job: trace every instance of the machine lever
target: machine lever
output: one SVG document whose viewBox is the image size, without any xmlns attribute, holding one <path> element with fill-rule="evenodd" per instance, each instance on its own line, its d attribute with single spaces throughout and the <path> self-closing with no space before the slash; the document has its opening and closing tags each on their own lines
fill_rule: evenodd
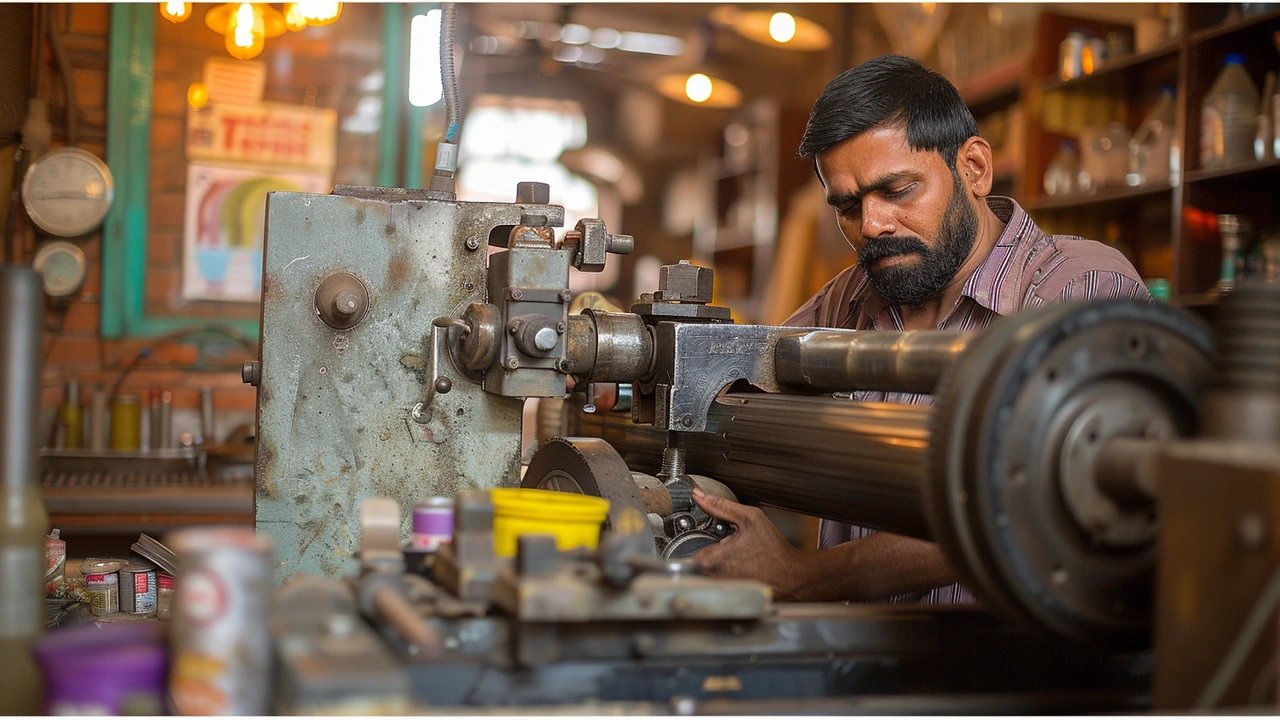
<svg viewBox="0 0 1280 720">
<path fill-rule="evenodd" d="M 452 380 L 440 374 L 440 346 L 446 335 L 439 330 L 454 327 L 459 328 L 463 340 L 472 330 L 467 322 L 458 318 L 444 316 L 433 319 L 430 340 L 431 347 L 426 375 L 432 379 L 428 386 L 425 399 L 413 406 L 411 413 L 416 423 L 424 424 L 430 421 L 431 416 L 429 408 L 437 393 L 446 394 L 452 389 Z"/>
</svg>

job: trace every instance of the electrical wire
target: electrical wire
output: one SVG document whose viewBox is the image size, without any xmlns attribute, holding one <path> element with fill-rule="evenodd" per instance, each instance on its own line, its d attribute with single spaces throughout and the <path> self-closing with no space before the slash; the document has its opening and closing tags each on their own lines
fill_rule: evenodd
<svg viewBox="0 0 1280 720">
<path fill-rule="evenodd" d="M 1239 673 L 1244 663 L 1275 610 L 1280 599 L 1280 566 L 1278 566 L 1258 597 L 1250 613 L 1232 645 L 1194 705 L 1193 710 L 1202 711 L 1216 707 Z"/>
<path fill-rule="evenodd" d="M 61 33 L 53 19 L 46 16 L 46 28 L 48 32 L 51 48 L 64 82 L 67 143 L 72 146 L 77 144 L 79 135 L 78 120 L 78 103 L 75 90 L 72 69 L 67 54 Z"/>
</svg>

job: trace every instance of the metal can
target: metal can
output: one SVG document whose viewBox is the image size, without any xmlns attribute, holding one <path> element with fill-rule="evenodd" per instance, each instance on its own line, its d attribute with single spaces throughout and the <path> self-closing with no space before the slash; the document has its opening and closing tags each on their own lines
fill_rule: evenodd
<svg viewBox="0 0 1280 720">
<path fill-rule="evenodd" d="M 174 590 L 174 580 L 173 576 L 163 573 L 157 573 L 157 603 L 156 607 L 157 619 L 164 620 L 168 620 L 170 615 Z"/>
<path fill-rule="evenodd" d="M 451 540 L 453 527 L 453 499 L 445 497 L 431 497 L 416 505 L 412 512 L 412 534 L 410 540 L 410 547 L 415 550 L 433 552 L 437 550 L 440 544 Z"/>
<path fill-rule="evenodd" d="M 158 589 L 155 566 L 141 560 L 128 562 L 119 572 L 120 610 L 126 613 L 144 615 L 155 612 L 157 608 L 157 593 Z"/>
<path fill-rule="evenodd" d="M 119 612 L 118 572 L 123 563 L 117 560 L 107 560 L 95 558 L 88 558 L 80 566 L 80 571 L 83 576 L 90 599 L 90 608 L 93 615 L 106 616 Z"/>
<path fill-rule="evenodd" d="M 268 616 L 274 551 L 270 541 L 248 528 L 213 527 L 184 529 L 173 534 L 168 543 L 177 556 L 176 598 L 173 621 L 173 665 L 170 677 L 170 695 L 174 710 L 181 715 L 261 715 L 267 711 L 271 662 Z"/>
</svg>

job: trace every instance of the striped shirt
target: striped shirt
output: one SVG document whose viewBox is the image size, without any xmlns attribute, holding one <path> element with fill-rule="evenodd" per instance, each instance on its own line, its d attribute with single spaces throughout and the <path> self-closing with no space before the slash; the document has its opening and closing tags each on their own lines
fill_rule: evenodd
<svg viewBox="0 0 1280 720">
<path fill-rule="evenodd" d="M 1133 265 L 1115 248 L 1075 236 L 1045 235 L 1018 204 L 1008 197 L 989 197 L 986 204 L 1006 226 L 986 260 L 974 270 L 963 287 L 959 299 L 938 325 L 938 330 L 969 331 L 984 329 L 998 317 L 1012 315 L 1023 309 L 1062 301 L 1127 298 L 1150 300 L 1150 296 Z M 798 326 L 904 331 L 900 310 L 877 293 L 861 268 L 856 264 L 838 274 L 783 324 Z M 958 584 L 892 598 L 891 602 L 968 603 L 975 601 L 968 590 Z M 873 535 L 876 530 L 823 520 L 819 547 L 827 547 Z M 932 404 L 932 395 L 855 391 L 853 399 L 921 405 Z"/>
</svg>

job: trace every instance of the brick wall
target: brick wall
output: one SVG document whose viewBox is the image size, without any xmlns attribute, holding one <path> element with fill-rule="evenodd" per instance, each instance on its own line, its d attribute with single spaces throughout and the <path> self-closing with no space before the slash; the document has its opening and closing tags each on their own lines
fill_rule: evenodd
<svg viewBox="0 0 1280 720">
<path fill-rule="evenodd" d="M 121 389 L 145 395 L 150 386 L 173 391 L 176 433 L 196 428 L 200 387 L 215 388 L 216 436 L 220 441 L 233 426 L 252 421 L 256 398 L 254 389 L 241 383 L 238 366 L 252 355 L 229 340 L 204 344 L 164 343 L 157 340 L 104 341 L 99 336 L 102 241 L 100 231 L 75 241 L 88 257 L 89 273 L 84 285 L 65 307 L 47 309 L 43 354 L 46 359 L 41 377 L 43 422 L 50 429 L 55 406 L 63 402 L 65 383 L 73 375 L 79 379 L 85 399 L 96 384 L 108 389 L 144 347 L 153 349 L 150 359 L 139 362 Z M 165 75 L 178 72 L 173 54 L 162 52 L 157 42 L 157 67 L 152 134 L 146 310 L 155 315 L 176 315 L 257 317 L 257 306 L 183 302 L 180 297 L 183 190 L 186 170 L 182 144 L 185 112 L 185 86 L 163 79 Z M 63 32 L 79 107 L 80 128 L 77 146 L 105 158 L 109 9 L 108 4 L 43 5 Z M 65 145 L 65 93 L 46 41 L 42 45 L 39 96 L 49 101 L 55 146 Z M 221 49 L 221 37 L 205 29 L 199 17 L 182 24 L 188 31 L 204 30 L 216 49 Z"/>
</svg>

